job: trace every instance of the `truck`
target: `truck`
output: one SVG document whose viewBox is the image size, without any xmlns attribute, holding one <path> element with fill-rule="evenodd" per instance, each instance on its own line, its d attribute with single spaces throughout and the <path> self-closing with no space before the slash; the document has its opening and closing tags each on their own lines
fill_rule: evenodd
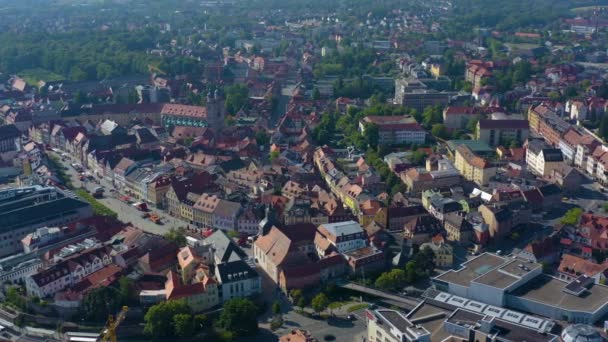
<svg viewBox="0 0 608 342">
<path fill-rule="evenodd" d="M 151 221 L 155 223 L 156 224 L 161 224 L 160 217 L 155 213 L 151 213 L 149 217 Z"/>
<path fill-rule="evenodd" d="M 142 202 L 137 202 L 131 205 L 135 206 L 134 207 L 141 211 L 146 212 L 148 210 L 147 205 L 146 203 Z"/>
</svg>

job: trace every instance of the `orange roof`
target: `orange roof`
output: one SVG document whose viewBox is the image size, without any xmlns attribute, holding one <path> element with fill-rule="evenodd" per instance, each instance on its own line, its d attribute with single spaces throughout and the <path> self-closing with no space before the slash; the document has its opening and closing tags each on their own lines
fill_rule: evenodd
<svg viewBox="0 0 608 342">
<path fill-rule="evenodd" d="M 605 264 L 597 264 L 591 261 L 572 255 L 568 254 L 564 254 L 561 262 L 558 269 L 560 272 L 570 274 L 577 276 L 583 274 L 591 277 L 604 272 L 608 269 L 608 265 L 604 263 Z"/>
</svg>

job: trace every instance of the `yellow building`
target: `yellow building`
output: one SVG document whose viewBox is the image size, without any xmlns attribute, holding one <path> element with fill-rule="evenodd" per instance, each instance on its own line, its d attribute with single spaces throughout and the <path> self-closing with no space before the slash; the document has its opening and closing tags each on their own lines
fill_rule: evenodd
<svg viewBox="0 0 608 342">
<path fill-rule="evenodd" d="M 431 75 L 434 77 L 438 77 L 443 76 L 444 72 L 444 68 L 442 64 L 434 63 L 435 64 L 431 64 L 430 71 Z"/>
<path fill-rule="evenodd" d="M 358 220 L 361 226 L 366 227 L 372 222 L 376 222 L 383 227 L 387 227 L 387 222 L 388 210 L 381 201 L 374 200 L 366 200 L 360 204 L 360 209 L 358 215 Z"/>
<path fill-rule="evenodd" d="M 491 178 L 495 176 L 497 169 L 495 165 L 488 160 L 476 155 L 467 145 L 461 145 L 456 148 L 455 163 L 456 168 L 465 179 L 472 181 L 479 185 L 484 186 L 488 184 Z"/>
</svg>

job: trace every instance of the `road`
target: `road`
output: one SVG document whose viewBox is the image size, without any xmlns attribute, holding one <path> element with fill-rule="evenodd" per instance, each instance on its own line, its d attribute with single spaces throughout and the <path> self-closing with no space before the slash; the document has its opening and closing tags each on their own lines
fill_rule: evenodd
<svg viewBox="0 0 608 342">
<path fill-rule="evenodd" d="M 415 300 L 401 296 L 392 294 L 350 282 L 345 282 L 347 283 L 338 284 L 338 286 L 347 289 L 360 292 L 377 297 L 401 303 L 409 307 L 410 310 L 417 306 L 419 302 Z"/>
<path fill-rule="evenodd" d="M 76 162 L 68 159 L 66 161 L 62 161 L 62 165 L 66 168 L 66 172 L 70 177 L 75 188 L 83 187 L 92 193 L 96 187 L 101 186 L 106 190 L 103 198 L 98 199 L 98 201 L 112 210 L 117 213 L 119 220 L 130 223 L 139 228 L 147 232 L 161 235 L 167 232 L 170 228 L 174 228 L 192 226 L 189 223 L 171 216 L 167 213 L 160 210 L 153 210 L 158 214 L 161 219 L 162 225 L 155 224 L 148 219 L 141 218 L 142 212 L 131 205 L 119 199 L 122 195 L 116 191 L 112 192 L 111 189 L 114 189 L 113 185 L 105 179 L 100 180 L 96 178 L 100 185 L 92 181 L 88 181 L 80 182 L 79 175 L 69 163 Z M 49 151 L 48 153 L 54 155 L 60 159 L 62 158 L 57 153 Z"/>
</svg>

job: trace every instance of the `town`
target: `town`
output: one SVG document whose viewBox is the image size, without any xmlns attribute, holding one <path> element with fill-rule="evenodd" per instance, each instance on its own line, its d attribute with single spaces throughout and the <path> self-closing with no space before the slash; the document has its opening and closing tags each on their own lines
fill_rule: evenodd
<svg viewBox="0 0 608 342">
<path fill-rule="evenodd" d="M 501 4 L 480 0 L 189 1 L 177 4 L 167 1 L 50 2 L 38 0 L 4 7 L 0 29 L 0 295 L 0 341 L 278 341 L 282 342 L 605 341 L 608 331 L 608 1 L 508 0 Z"/>
</svg>

